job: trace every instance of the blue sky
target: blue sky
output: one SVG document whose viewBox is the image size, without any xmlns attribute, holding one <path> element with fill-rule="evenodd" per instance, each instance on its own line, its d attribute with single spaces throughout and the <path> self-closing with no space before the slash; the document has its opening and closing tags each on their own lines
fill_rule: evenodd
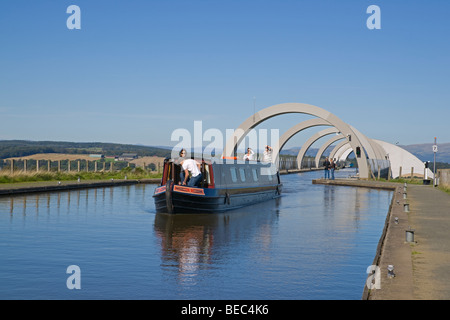
<svg viewBox="0 0 450 320">
<path fill-rule="evenodd" d="M 0 12 L 0 139 L 53 140 L 87 142 L 95 141 L 153 145 L 172 145 L 171 134 L 177 127 L 192 130 L 195 119 L 203 121 L 203 128 L 233 129 L 259 109 L 285 102 L 297 102 L 315 105 L 330 111 L 371 138 L 402 144 L 432 143 L 435 136 L 440 143 L 450 142 L 450 42 L 449 1 L 349 0 L 272 1 L 234 0 L 173 1 L 167 0 L 124 1 L 80 0 L 37 1 L 3 0 Z M 279 129 L 281 134 L 293 125 L 310 117 L 300 114 L 282 116 L 268 121 L 260 127 Z M 67 7 L 74 4 L 81 8 L 81 30 L 70 30 L 66 27 Z M 381 8 L 381 30 L 370 30 L 366 27 L 367 7 L 374 4 Z M 294 137 L 286 147 L 300 146 L 309 131 Z"/>
</svg>

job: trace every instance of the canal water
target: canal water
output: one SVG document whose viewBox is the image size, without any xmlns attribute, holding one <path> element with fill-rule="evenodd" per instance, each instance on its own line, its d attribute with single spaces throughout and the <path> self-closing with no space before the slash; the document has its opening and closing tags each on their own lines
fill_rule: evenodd
<svg viewBox="0 0 450 320">
<path fill-rule="evenodd" d="M 279 199 L 222 214 L 210 215 L 176 215 L 156 214 L 152 198 L 155 185 L 138 185 L 0 198 L 0 299 L 197 299 L 252 300 L 361 299 L 367 275 L 367 267 L 372 264 L 392 197 L 392 192 L 353 187 L 314 185 L 310 182 L 323 174 L 319 172 L 283 175 L 283 196 Z M 355 172 L 341 169 L 336 176 L 347 177 Z M 79 284 L 81 289 L 68 289 L 68 278 L 71 284 Z M 79 266 L 79 272 L 68 271 L 68 266 Z"/>
</svg>

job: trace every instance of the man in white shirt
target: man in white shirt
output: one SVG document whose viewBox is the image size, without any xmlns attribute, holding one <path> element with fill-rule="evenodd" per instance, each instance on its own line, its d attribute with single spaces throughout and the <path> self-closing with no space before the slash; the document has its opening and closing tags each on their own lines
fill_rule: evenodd
<svg viewBox="0 0 450 320">
<path fill-rule="evenodd" d="M 265 148 L 264 155 L 263 160 L 264 158 L 264 162 L 272 162 L 272 152 L 273 150 L 268 144 Z"/>
<path fill-rule="evenodd" d="M 248 152 L 244 155 L 243 160 L 247 160 L 246 161 L 250 160 L 254 160 L 254 153 L 252 149 L 250 148 L 248 148 L 247 151 Z"/>
<path fill-rule="evenodd" d="M 182 170 L 184 170 L 184 180 L 182 181 L 182 185 L 193 186 L 198 187 L 200 184 L 202 180 L 202 175 L 200 169 L 200 165 L 196 160 L 192 159 L 183 159 L 181 162 Z M 191 174 L 191 178 L 187 181 L 189 177 L 189 174 Z"/>
</svg>

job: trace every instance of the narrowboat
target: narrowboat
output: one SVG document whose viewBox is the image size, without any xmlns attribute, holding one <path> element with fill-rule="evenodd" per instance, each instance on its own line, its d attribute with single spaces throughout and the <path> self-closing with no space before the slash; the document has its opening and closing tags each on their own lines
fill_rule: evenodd
<svg viewBox="0 0 450 320">
<path fill-rule="evenodd" d="M 282 186 L 279 173 L 272 164 L 256 161 L 245 161 L 225 159 L 196 160 L 201 164 L 200 168 L 202 175 L 202 179 L 198 187 L 182 185 L 180 179 L 181 166 L 172 159 L 165 159 L 163 173 L 160 185 L 156 187 L 153 196 L 155 202 L 156 212 L 161 213 L 218 213 L 277 198 L 281 196 Z"/>
</svg>

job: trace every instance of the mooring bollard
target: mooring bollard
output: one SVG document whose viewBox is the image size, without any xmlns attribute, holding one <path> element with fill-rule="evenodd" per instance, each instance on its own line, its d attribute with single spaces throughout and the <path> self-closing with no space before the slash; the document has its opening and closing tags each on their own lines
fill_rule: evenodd
<svg viewBox="0 0 450 320">
<path fill-rule="evenodd" d="M 387 277 L 390 278 L 394 278 L 395 276 L 394 269 L 394 265 L 388 265 L 387 269 L 388 271 Z"/>
<path fill-rule="evenodd" d="M 409 212 L 409 205 L 410 204 L 406 203 L 404 205 L 404 212 Z"/>
<path fill-rule="evenodd" d="M 412 229 L 409 229 L 405 231 L 406 242 L 414 242 L 414 231 L 416 230 Z"/>
</svg>

